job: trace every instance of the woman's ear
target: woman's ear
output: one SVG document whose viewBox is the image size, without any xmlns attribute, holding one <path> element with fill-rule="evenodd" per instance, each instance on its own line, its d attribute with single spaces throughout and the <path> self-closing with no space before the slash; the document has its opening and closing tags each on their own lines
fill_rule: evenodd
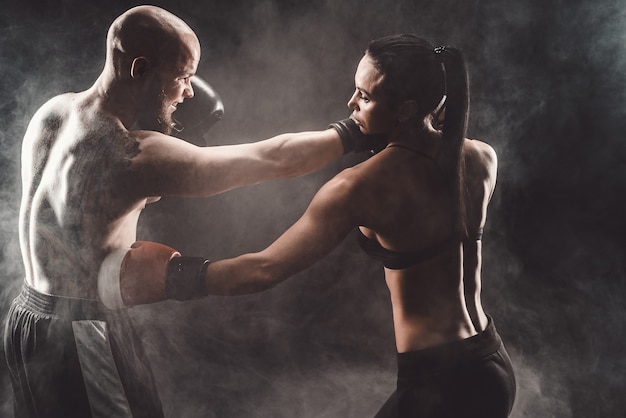
<svg viewBox="0 0 626 418">
<path fill-rule="evenodd" d="M 131 78 L 135 79 L 136 78 L 140 78 L 144 76 L 148 70 L 149 65 L 148 61 L 145 57 L 141 56 L 133 59 L 130 70 L 130 74 Z"/>
<path fill-rule="evenodd" d="M 398 119 L 401 123 L 405 122 L 409 120 L 415 116 L 417 112 L 417 104 L 415 100 L 412 99 L 402 102 L 398 108 Z"/>
</svg>

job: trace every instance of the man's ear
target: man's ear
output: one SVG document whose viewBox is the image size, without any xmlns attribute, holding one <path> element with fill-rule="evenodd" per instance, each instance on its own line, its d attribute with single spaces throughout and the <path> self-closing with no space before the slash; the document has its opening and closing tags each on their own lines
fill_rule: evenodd
<svg viewBox="0 0 626 418">
<path fill-rule="evenodd" d="M 130 74 L 131 78 L 135 79 L 136 78 L 140 78 L 144 76 L 148 70 L 149 65 L 148 61 L 145 57 L 141 56 L 133 59 L 130 70 Z"/>
<path fill-rule="evenodd" d="M 398 108 L 398 120 L 401 122 L 405 122 L 409 120 L 414 117 L 417 111 L 417 105 L 416 101 L 411 99 L 412 100 L 407 100 L 400 104 Z"/>
</svg>

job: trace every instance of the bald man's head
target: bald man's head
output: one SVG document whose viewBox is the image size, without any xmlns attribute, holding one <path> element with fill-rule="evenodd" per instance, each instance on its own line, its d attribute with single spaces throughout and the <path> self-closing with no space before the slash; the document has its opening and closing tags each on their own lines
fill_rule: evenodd
<svg viewBox="0 0 626 418">
<path fill-rule="evenodd" d="M 117 18 L 110 26 L 107 37 L 107 53 L 105 67 L 97 82 L 96 91 L 101 91 L 109 112 L 120 115 L 126 119 L 125 125 L 129 128 L 137 123 L 144 129 L 156 130 L 169 134 L 173 123 L 172 114 L 180 103 L 194 95 L 190 80 L 197 70 L 200 57 L 200 45 L 197 37 L 193 31 L 184 21 L 167 11 L 154 6 L 138 6 L 129 10 Z"/>
<path fill-rule="evenodd" d="M 113 65 L 116 72 L 126 72 L 134 59 L 138 57 L 144 57 L 153 67 L 175 65 L 179 61 L 190 55 L 197 55 L 196 59 L 199 60 L 200 47 L 198 39 L 193 30 L 181 19 L 166 10 L 153 6 L 138 6 L 129 10 L 117 18 L 110 26 L 107 37 L 107 65 Z"/>
</svg>

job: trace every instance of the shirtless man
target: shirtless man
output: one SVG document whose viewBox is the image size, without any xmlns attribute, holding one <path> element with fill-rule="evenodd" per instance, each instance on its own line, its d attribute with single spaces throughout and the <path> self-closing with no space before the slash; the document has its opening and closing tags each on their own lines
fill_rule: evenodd
<svg viewBox="0 0 626 418">
<path fill-rule="evenodd" d="M 108 253 L 135 243 L 138 218 L 143 208 L 163 196 L 203 197 L 272 179 L 299 176 L 320 168 L 349 150 L 348 142 L 359 134 L 349 123 L 323 131 L 280 135 L 260 142 L 230 146 L 201 148 L 169 135 L 177 105 L 194 96 L 191 80 L 200 59 L 200 42 L 190 27 L 179 18 L 158 7 L 140 6 L 127 11 L 113 22 L 107 34 L 105 66 L 101 74 L 87 91 L 57 95 L 38 110 L 27 128 L 23 143 L 22 158 L 23 193 L 19 220 L 21 249 L 25 268 L 25 286 L 9 311 L 5 333 L 5 349 L 14 391 L 16 417 L 157 417 L 164 416 L 154 380 L 141 348 L 123 310 L 108 310 L 99 299 L 97 279 L 99 267 Z M 145 130 L 132 130 L 137 123 Z"/>
</svg>

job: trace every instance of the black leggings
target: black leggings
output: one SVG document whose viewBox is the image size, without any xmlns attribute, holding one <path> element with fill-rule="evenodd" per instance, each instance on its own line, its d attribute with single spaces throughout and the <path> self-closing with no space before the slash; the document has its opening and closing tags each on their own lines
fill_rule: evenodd
<svg viewBox="0 0 626 418">
<path fill-rule="evenodd" d="M 378 412 L 375 418 L 506 418 L 511 411 L 515 397 L 516 385 L 514 374 L 510 359 L 490 317 L 486 331 L 467 339 L 417 351 L 398 354 L 398 370 L 397 389 Z"/>
<path fill-rule="evenodd" d="M 14 393 L 14 412 L 16 418 L 31 417 L 63 418 L 116 417 L 135 417 L 156 418 L 164 416 L 153 376 L 141 348 L 140 342 L 123 311 L 109 311 L 98 301 L 60 297 L 42 294 L 26 286 L 13 303 L 7 318 L 4 340 L 6 357 Z"/>
</svg>

